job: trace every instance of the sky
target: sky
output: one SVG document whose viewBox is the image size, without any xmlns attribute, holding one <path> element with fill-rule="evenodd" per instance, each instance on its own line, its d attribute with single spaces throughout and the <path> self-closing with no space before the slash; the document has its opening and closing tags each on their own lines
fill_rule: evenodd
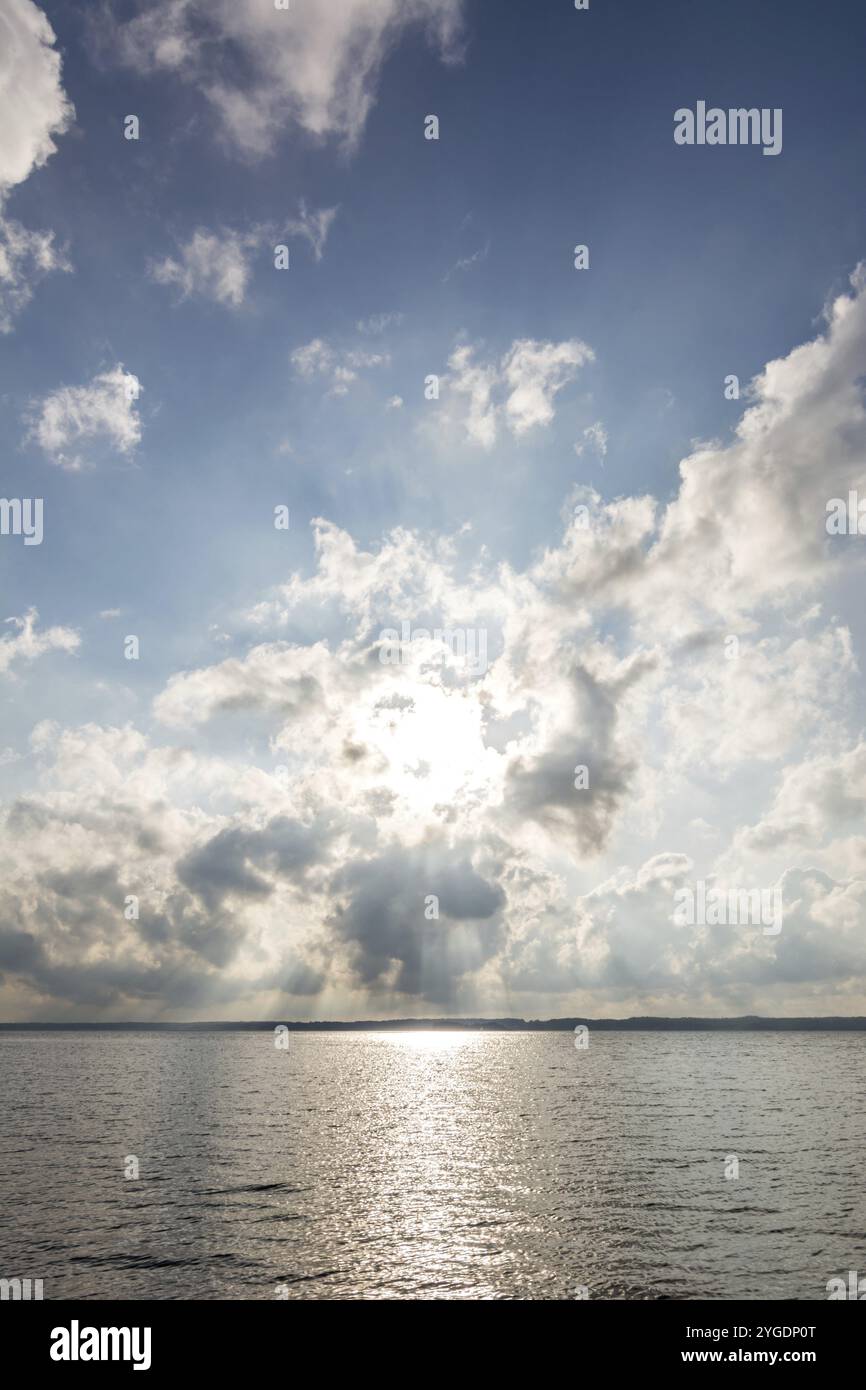
<svg viewBox="0 0 866 1390">
<path fill-rule="evenodd" d="M 435 1015 L 866 1014 L 866 741 L 862 685 L 866 533 L 834 534 L 827 507 L 866 489 L 866 138 L 862 69 L 866 13 L 849 0 L 733 0 L 725 5 L 428 0 L 109 0 L 87 4 L 0 0 L 0 592 L 0 1018 L 46 1020 L 340 1019 Z M 676 113 L 699 107 L 775 112 L 782 145 L 676 143 Z M 682 920 L 676 904 L 697 893 L 778 895 L 774 921 Z"/>
</svg>

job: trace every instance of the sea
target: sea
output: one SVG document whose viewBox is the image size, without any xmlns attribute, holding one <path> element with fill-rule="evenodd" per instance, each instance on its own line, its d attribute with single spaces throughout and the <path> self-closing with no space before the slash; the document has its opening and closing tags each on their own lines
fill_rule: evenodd
<svg viewBox="0 0 866 1390">
<path fill-rule="evenodd" d="M 827 1299 L 828 1281 L 866 1270 L 866 1032 L 594 1032 L 582 1041 L 568 1032 L 435 1031 L 272 1033 L 268 1031 L 126 1032 L 107 1031 L 0 1032 L 0 1278 L 41 1279 L 44 1299 L 213 1300 L 636 1300 Z"/>
</svg>

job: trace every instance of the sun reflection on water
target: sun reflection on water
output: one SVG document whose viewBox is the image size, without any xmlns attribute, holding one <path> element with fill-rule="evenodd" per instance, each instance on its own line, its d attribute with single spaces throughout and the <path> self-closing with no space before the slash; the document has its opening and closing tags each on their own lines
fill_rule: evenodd
<svg viewBox="0 0 866 1390">
<path fill-rule="evenodd" d="M 431 1052 L 441 1052 L 454 1051 L 471 1042 L 479 1036 L 478 1032 L 463 1030 L 419 1030 L 395 1032 L 385 1032 L 373 1034 L 376 1038 L 416 1051 Z"/>
</svg>

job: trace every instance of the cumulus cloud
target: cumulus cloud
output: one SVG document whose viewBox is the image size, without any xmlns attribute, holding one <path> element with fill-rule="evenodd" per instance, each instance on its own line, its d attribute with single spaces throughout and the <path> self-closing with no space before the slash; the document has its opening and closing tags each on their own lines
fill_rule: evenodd
<svg viewBox="0 0 866 1390">
<path fill-rule="evenodd" d="M 731 852 L 735 857 L 760 855 L 782 850 L 785 854 L 800 848 L 811 848 L 814 857 L 828 839 L 846 832 L 862 832 L 866 813 L 866 743 L 861 739 L 847 747 L 837 748 L 830 752 L 816 752 L 813 756 L 791 763 L 782 770 L 771 804 L 757 823 L 742 827 L 733 841 Z"/>
<path fill-rule="evenodd" d="M 338 938 L 349 944 L 349 966 L 362 985 L 445 1005 L 452 1003 L 462 977 L 479 969 L 496 951 L 501 941 L 500 913 L 506 898 L 500 885 L 486 881 L 466 858 L 455 861 L 448 843 L 434 843 L 407 850 L 397 845 L 368 860 L 359 860 L 340 869 L 330 883 L 337 902 L 328 923 Z M 425 915 L 425 901 L 435 897 L 437 917 Z"/>
<path fill-rule="evenodd" d="M 680 490 L 666 503 L 647 495 L 607 499 L 580 488 L 565 503 L 561 537 L 517 570 L 456 537 L 396 530 L 364 546 L 332 521 L 314 521 L 315 563 L 267 591 L 240 620 L 249 641 L 236 655 L 175 671 L 155 696 L 147 729 L 37 726 L 31 740 L 39 786 L 3 808 L 3 835 L 13 873 L 0 892 L 0 952 L 11 1006 L 147 1017 L 161 1011 L 265 1015 L 429 1011 L 501 1012 L 844 1013 L 866 1011 L 866 841 L 862 833 L 866 757 L 856 711 L 860 677 L 848 628 L 818 603 L 823 587 L 863 574 L 859 549 L 826 536 L 825 499 L 859 485 L 866 439 L 862 386 L 866 285 L 860 278 L 829 308 L 825 331 L 758 375 L 745 415 L 729 441 L 701 446 L 682 463 Z M 461 357 L 454 372 L 482 371 L 466 398 L 480 435 L 542 426 L 586 352 L 525 341 L 487 368 Z M 785 916 L 778 936 L 745 926 L 682 925 L 675 917 L 675 892 L 699 879 L 729 891 L 780 890 Z M 343 351 L 320 339 L 299 350 L 296 371 L 332 383 Z M 486 663 L 469 669 L 454 637 L 485 633 Z M 140 896 L 140 916 L 123 918 L 126 894 Z M 17 626 L 22 660 L 37 640 Z"/>
<path fill-rule="evenodd" d="M 464 344 L 455 349 L 448 361 L 449 373 L 443 385 L 459 396 L 466 398 L 466 410 L 463 421 L 469 440 L 489 450 L 496 441 L 499 426 L 503 424 L 517 439 L 533 428 L 549 426 L 555 417 L 555 398 L 576 376 L 581 367 L 595 359 L 592 349 L 576 339 L 556 343 L 522 339 L 514 342 L 498 363 L 480 363 L 476 361 L 477 349 L 471 345 Z"/>
<path fill-rule="evenodd" d="M 621 802 L 628 791 L 634 767 L 628 755 L 616 748 L 617 706 L 622 683 L 595 675 L 583 664 L 576 662 L 564 681 L 556 682 L 556 718 L 538 723 L 540 737 L 525 744 L 509 763 L 506 786 L 516 814 L 536 819 L 553 834 L 563 836 L 566 844 L 591 853 L 605 846 Z"/>
<path fill-rule="evenodd" d="M 54 46 L 55 35 L 44 13 L 30 0 L 9 0 L 0 16 L 0 124 L 4 133 L 0 158 L 0 333 L 11 332 L 16 317 L 31 299 L 36 284 L 50 271 L 72 269 L 64 252 L 55 245 L 53 232 L 31 231 L 6 214 L 6 207 L 11 191 L 45 163 L 56 150 L 56 138 L 69 128 L 75 113 L 62 87 L 60 57 Z"/>
<path fill-rule="evenodd" d="M 852 293 L 842 293 L 827 307 L 825 332 L 766 366 L 750 386 L 751 405 L 740 420 L 731 445 L 702 445 L 680 465 L 681 484 L 678 495 L 666 511 L 648 568 L 644 604 L 662 601 L 672 610 L 678 606 L 672 593 L 674 575 L 690 570 L 693 591 L 701 593 L 708 608 L 731 611 L 813 586 L 841 558 L 825 530 L 827 498 L 866 484 L 866 462 L 861 448 L 866 422 L 860 368 L 866 349 L 866 274 L 862 265 L 851 276 Z"/>
<path fill-rule="evenodd" d="M 682 637 L 726 622 L 730 633 L 760 605 L 796 602 L 845 566 L 863 563 L 826 531 L 827 500 L 866 487 L 866 466 L 862 446 L 866 425 L 860 368 L 866 349 L 866 275 L 860 266 L 851 277 L 851 292 L 839 295 L 826 309 L 826 331 L 764 368 L 748 389 L 750 402 L 729 443 L 702 443 L 681 463 L 679 492 L 663 510 L 652 497 L 626 497 L 605 503 L 589 489 L 577 499 L 590 512 L 589 526 L 583 514 L 573 516 L 563 545 L 551 548 L 535 570 L 538 578 L 558 591 L 625 608 L 648 630 Z"/>
<path fill-rule="evenodd" d="M 506 423 L 514 435 L 519 437 L 533 427 L 549 425 L 554 417 L 554 398 L 575 376 L 580 367 L 595 357 L 586 344 L 573 340 L 557 343 L 542 343 L 530 340 L 516 341 L 503 359 L 500 368 L 506 389 L 504 408 Z"/>
<path fill-rule="evenodd" d="M 88 385 L 56 388 L 34 405 L 28 439 L 38 445 L 55 464 L 69 471 L 79 471 L 90 462 L 89 456 L 78 452 L 79 447 L 107 444 L 122 454 L 129 455 L 141 440 L 141 422 L 136 407 L 142 389 L 138 378 L 119 363 L 114 367 L 96 375 Z"/>
<path fill-rule="evenodd" d="M 32 0 L 7 0 L 0 21 L 0 119 L 4 133 L 0 158 L 0 199 L 11 189 L 26 180 L 33 170 L 44 165 L 56 149 L 56 138 L 67 130 L 74 117 L 74 111 L 62 87 L 60 57 L 54 46 L 55 37 L 47 17 Z"/>
<path fill-rule="evenodd" d="M 688 642 L 678 651 L 678 673 L 662 702 L 662 716 L 671 732 L 674 760 L 715 768 L 723 776 L 747 764 L 775 761 L 799 749 L 823 719 L 843 720 L 851 682 L 857 671 L 849 629 L 833 623 L 814 634 L 805 633 L 792 639 L 788 633 L 758 638 L 708 631 L 700 633 L 700 646 L 689 651 Z"/>
<path fill-rule="evenodd" d="M 342 0 L 338 5 L 325 0 L 306 0 L 285 12 L 252 0 L 147 0 L 130 19 L 116 19 L 100 40 L 117 60 L 138 70 L 171 72 L 196 84 L 218 114 L 226 137 L 245 156 L 258 158 L 270 151 L 290 120 L 317 138 L 334 137 L 350 148 L 358 142 L 374 101 L 380 70 L 389 52 L 407 29 L 420 29 L 447 61 L 458 56 L 462 0 Z M 244 78 L 233 76 L 239 66 L 228 58 L 240 54 Z"/>
<path fill-rule="evenodd" d="M 694 866 L 687 856 L 663 852 L 633 872 L 623 869 L 577 901 L 575 930 L 549 924 L 542 940 L 532 931 L 521 939 L 512 959 L 512 987 L 543 988 L 555 958 L 560 986 L 583 992 L 585 997 L 605 997 L 629 1008 L 640 998 L 651 1012 L 688 1013 L 785 1013 L 800 987 L 806 989 L 807 1013 L 822 1008 L 832 1011 L 833 993 L 862 978 L 866 965 L 866 879 L 837 880 L 813 868 L 787 870 L 776 884 L 783 906 L 783 927 L 778 936 L 769 937 L 753 924 L 681 926 L 675 916 L 676 891 L 694 882 Z M 712 880 L 722 892 L 732 886 L 722 880 Z"/>
<path fill-rule="evenodd" d="M 298 823 L 284 808 L 288 800 L 273 781 L 274 813 L 263 812 L 256 778 L 242 792 L 235 767 L 182 750 L 153 748 L 135 729 L 92 726 L 66 731 L 44 722 L 33 731 L 32 748 L 44 772 L 41 787 L 2 811 L 4 844 L 28 848 L 0 889 L 0 969 L 21 980 L 32 997 L 60 1000 L 86 1011 L 138 1008 L 150 1016 L 166 1008 L 213 1007 L 295 985 L 301 994 L 316 989 L 316 949 L 304 941 L 304 900 L 292 898 L 292 884 L 302 882 L 316 846 L 325 843 L 325 831 Z M 232 819 L 203 807 L 204 800 L 227 793 L 234 781 Z M 304 884 L 303 894 L 314 896 L 316 883 Z M 287 917 L 297 923 L 287 939 Z"/>
<path fill-rule="evenodd" d="M 321 682 L 323 671 L 329 660 L 324 643 L 309 647 L 297 647 L 287 643 L 271 643 L 253 648 L 244 659 L 232 658 L 217 665 L 173 676 L 155 701 L 154 712 L 163 723 L 182 727 L 204 722 L 219 714 L 245 710 L 292 713 L 305 709 L 309 711 L 321 697 Z"/>
<path fill-rule="evenodd" d="M 465 428 L 470 441 L 488 450 L 496 442 L 498 409 L 493 400 L 494 392 L 500 378 L 497 367 L 477 364 L 474 360 L 474 348 L 464 344 L 453 352 L 448 363 L 449 375 L 445 382 L 457 393 L 466 398 Z"/>
<path fill-rule="evenodd" d="M 311 827 L 288 817 L 276 817 L 260 830 L 234 827 L 221 830 L 204 843 L 188 853 L 177 865 L 177 876 L 182 883 L 199 897 L 210 912 L 216 910 L 230 894 L 242 897 L 268 897 L 273 891 L 273 884 L 256 866 L 268 867 L 290 879 L 299 875 L 319 857 L 320 843 Z"/>
</svg>

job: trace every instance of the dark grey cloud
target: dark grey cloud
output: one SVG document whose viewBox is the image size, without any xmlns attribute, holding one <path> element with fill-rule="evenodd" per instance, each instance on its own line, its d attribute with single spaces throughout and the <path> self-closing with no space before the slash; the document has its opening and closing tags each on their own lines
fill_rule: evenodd
<svg viewBox="0 0 866 1390">
<path fill-rule="evenodd" d="M 549 831 L 567 839 L 582 852 L 595 855 L 604 848 L 635 769 L 633 762 L 617 750 L 615 739 L 617 720 L 617 702 L 623 688 L 623 681 L 607 687 L 579 664 L 571 671 L 571 718 L 558 725 L 546 748 L 534 755 L 517 756 L 509 766 L 506 782 L 507 805 L 520 816 L 533 819 Z M 577 767 L 588 768 L 588 787 L 575 787 Z"/>
<path fill-rule="evenodd" d="M 462 979 L 483 965 L 501 945 L 501 912 L 506 896 L 498 883 L 486 881 L 472 866 L 468 851 L 437 844 L 409 850 L 394 847 L 372 859 L 351 864 L 335 874 L 330 885 L 340 904 L 328 920 L 337 937 L 349 946 L 353 970 L 364 986 L 381 987 L 389 980 L 394 991 L 441 1004 L 451 1002 Z M 438 898 L 439 919 L 425 918 L 425 901 L 432 896 Z"/>
<path fill-rule="evenodd" d="M 282 882 L 302 887 L 308 871 L 327 854 L 329 831 L 323 822 L 308 823 L 277 815 L 260 828 L 236 825 L 222 829 L 175 862 L 164 850 L 159 825 L 164 809 L 159 803 L 137 809 L 120 802 L 110 817 L 111 801 L 101 799 L 62 810 L 34 801 L 14 802 L 6 814 L 6 827 L 26 843 L 38 830 L 56 849 L 57 863 L 43 869 L 37 860 L 31 872 L 0 888 L 0 977 L 57 1002 L 61 1013 L 71 1006 L 95 1012 L 139 1002 L 149 1016 L 165 1008 L 230 1003 L 252 989 L 282 990 L 299 995 L 315 994 L 323 984 L 321 962 L 310 962 L 287 945 L 281 961 L 256 979 L 231 969 L 240 952 L 256 937 L 246 909 L 268 899 Z M 98 849 L 83 863 L 82 831 Z M 125 914 L 129 894 L 137 897 L 138 916 Z"/>
<path fill-rule="evenodd" d="M 187 854 L 177 865 L 177 877 L 211 910 L 217 909 L 226 897 L 233 894 L 246 898 L 267 897 L 274 891 L 274 882 L 265 876 L 264 870 L 283 878 L 296 879 L 320 857 L 326 837 L 320 827 L 309 827 L 286 816 L 273 819 L 262 831 L 235 827 L 220 831 L 203 845 Z"/>
</svg>

